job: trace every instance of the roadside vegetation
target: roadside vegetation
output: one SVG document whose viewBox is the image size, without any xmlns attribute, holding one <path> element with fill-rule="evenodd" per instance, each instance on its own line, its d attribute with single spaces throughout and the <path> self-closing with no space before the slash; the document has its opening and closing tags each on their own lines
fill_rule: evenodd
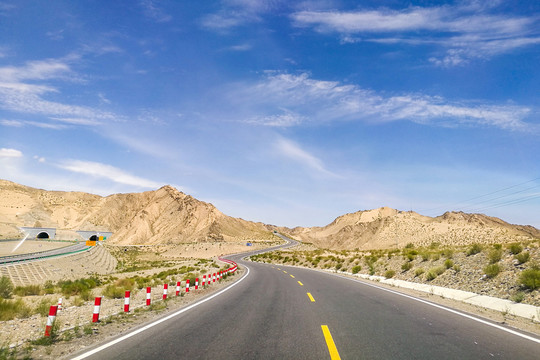
<svg viewBox="0 0 540 360">
<path fill-rule="evenodd" d="M 376 275 L 385 277 L 449 287 L 509 299 L 513 301 L 527 303 L 540 306 L 540 240 L 533 240 L 504 244 L 484 244 L 476 243 L 466 246 L 445 246 L 435 242 L 427 246 L 416 246 L 410 242 L 404 248 L 380 250 L 339 250 L 319 249 L 306 242 L 298 248 L 288 249 L 250 256 L 252 261 L 280 264 L 347 272 L 355 274 Z"/>
</svg>

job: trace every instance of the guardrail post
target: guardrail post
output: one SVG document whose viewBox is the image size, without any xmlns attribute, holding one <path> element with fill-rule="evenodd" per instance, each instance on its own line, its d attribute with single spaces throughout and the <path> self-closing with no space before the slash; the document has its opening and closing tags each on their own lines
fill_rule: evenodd
<svg viewBox="0 0 540 360">
<path fill-rule="evenodd" d="M 181 286 L 181 282 L 179 280 L 176 285 L 176 296 L 179 296 L 181 289 L 180 291 Z"/>
<path fill-rule="evenodd" d="M 53 305 L 50 307 L 49 314 L 47 320 L 45 332 L 44 336 L 47 337 L 49 337 L 50 336 L 52 331 L 52 327 L 54 323 L 57 313 L 58 306 L 57 305 Z"/>
<path fill-rule="evenodd" d="M 198 286 L 199 278 L 196 278 L 195 283 L 195 290 L 198 290 Z"/>
<path fill-rule="evenodd" d="M 206 279 L 206 275 L 203 275 L 202 285 L 203 289 L 205 287 Z"/>
<path fill-rule="evenodd" d="M 95 303 L 94 308 L 92 322 L 94 323 L 99 321 L 99 316 L 101 304 L 102 297 L 96 297 L 95 299 Z"/>
<path fill-rule="evenodd" d="M 163 286 L 163 300 L 166 300 L 167 299 L 168 289 L 168 283 L 165 283 Z"/>
<path fill-rule="evenodd" d="M 151 287 L 147 287 L 146 300 L 146 305 L 149 306 L 151 305 Z"/>
<path fill-rule="evenodd" d="M 124 308 L 124 312 L 129 312 L 130 300 L 130 291 L 126 290 L 128 291 L 125 291 L 125 297 Z"/>
<path fill-rule="evenodd" d="M 189 291 L 189 285 L 190 281 L 188 278 L 186 281 L 186 293 L 190 292 Z"/>
</svg>

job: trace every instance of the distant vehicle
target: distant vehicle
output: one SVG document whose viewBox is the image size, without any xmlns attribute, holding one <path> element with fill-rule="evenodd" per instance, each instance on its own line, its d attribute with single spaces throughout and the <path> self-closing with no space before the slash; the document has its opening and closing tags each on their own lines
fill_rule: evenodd
<svg viewBox="0 0 540 360">
<path fill-rule="evenodd" d="M 247 246 L 252 246 L 252 243 L 251 242 L 247 242 L 246 245 Z"/>
</svg>

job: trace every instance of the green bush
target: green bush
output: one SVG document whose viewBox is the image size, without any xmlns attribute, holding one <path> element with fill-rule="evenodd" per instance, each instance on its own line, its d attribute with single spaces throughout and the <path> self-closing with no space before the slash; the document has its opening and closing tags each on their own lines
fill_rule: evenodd
<svg viewBox="0 0 540 360">
<path fill-rule="evenodd" d="M 361 272 L 362 267 L 359 265 L 357 265 L 352 268 L 352 272 L 353 274 L 357 274 L 360 270 Z"/>
<path fill-rule="evenodd" d="M 395 271 L 393 270 L 387 270 L 384 275 L 387 279 L 391 278 L 395 275 Z"/>
<path fill-rule="evenodd" d="M 530 253 L 528 252 L 522 252 L 514 256 L 518 260 L 519 264 L 522 264 L 527 262 L 530 258 Z"/>
<path fill-rule="evenodd" d="M 491 250 L 490 250 L 488 254 L 489 263 L 492 264 L 494 264 L 500 261 L 502 257 L 502 250 L 500 249 L 495 248 Z"/>
<path fill-rule="evenodd" d="M 424 269 L 423 268 L 419 268 L 415 270 L 415 277 L 417 277 L 423 274 L 424 273 Z"/>
<path fill-rule="evenodd" d="M 518 243 L 513 243 L 509 245 L 509 249 L 512 254 L 516 255 L 522 252 L 523 251 L 523 247 Z"/>
<path fill-rule="evenodd" d="M 108 284 L 103 291 L 103 295 L 107 297 L 115 299 L 124 298 L 125 294 L 125 292 L 124 288 L 120 287 L 117 286 L 113 284 Z"/>
<path fill-rule="evenodd" d="M 480 244 L 474 243 L 476 244 L 472 244 L 470 248 L 466 251 L 466 255 L 469 256 L 474 255 L 481 252 L 482 251 L 482 247 Z"/>
<path fill-rule="evenodd" d="M 434 280 L 437 276 L 437 275 L 434 271 L 430 270 L 426 273 L 426 279 L 427 281 L 431 281 Z"/>
<path fill-rule="evenodd" d="M 499 274 L 501 270 L 499 265 L 497 264 L 489 264 L 484 268 L 484 272 L 487 277 L 489 278 L 493 278 Z"/>
<path fill-rule="evenodd" d="M 0 301 L 0 321 L 4 321 L 11 320 L 17 318 L 25 318 L 31 316 L 31 310 L 21 299 L 13 300 L 6 300 L 2 298 Z"/>
<path fill-rule="evenodd" d="M 517 303 L 521 303 L 524 299 L 525 297 L 525 293 L 521 291 L 519 291 L 511 297 L 511 300 Z"/>
<path fill-rule="evenodd" d="M 84 292 L 94 288 L 100 284 L 99 279 L 92 277 L 90 278 L 79 279 L 74 281 L 70 280 L 64 281 L 59 281 L 58 284 L 61 290 L 61 292 L 64 296 L 68 297 L 72 295 L 78 295 Z"/>
<path fill-rule="evenodd" d="M 401 269 L 405 272 L 411 269 L 413 266 L 411 262 L 404 262 L 406 263 L 402 264 Z"/>
<path fill-rule="evenodd" d="M 525 270 L 520 274 L 519 281 L 522 285 L 531 290 L 535 290 L 539 288 L 540 286 L 540 268 L 536 265 L 531 268 L 526 270 Z"/>
<path fill-rule="evenodd" d="M 2 276 L 0 279 L 0 297 L 4 299 L 9 299 L 12 297 L 13 289 L 14 289 L 13 284 L 10 279 L 10 278 L 6 276 Z"/>
<path fill-rule="evenodd" d="M 53 300 L 45 298 L 40 301 L 34 310 L 34 312 L 42 316 L 42 317 L 46 317 L 48 315 L 50 308 L 51 305 L 56 305 L 56 304 Z"/>
<path fill-rule="evenodd" d="M 30 285 L 26 286 L 17 286 L 13 291 L 14 294 L 18 296 L 31 296 L 40 295 L 42 291 L 42 289 L 40 285 Z"/>
<path fill-rule="evenodd" d="M 434 279 L 438 276 L 442 274 L 446 271 L 446 268 L 441 266 L 439 267 L 433 268 L 429 270 L 426 274 L 426 280 L 430 281 Z"/>
<path fill-rule="evenodd" d="M 454 266 L 454 262 L 450 259 L 446 259 L 448 260 L 445 260 L 444 265 L 446 268 L 447 269 L 449 269 L 453 267 Z"/>
</svg>

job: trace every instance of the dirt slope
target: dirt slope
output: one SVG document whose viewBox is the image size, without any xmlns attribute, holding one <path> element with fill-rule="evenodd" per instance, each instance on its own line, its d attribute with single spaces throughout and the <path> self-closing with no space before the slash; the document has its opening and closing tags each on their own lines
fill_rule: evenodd
<svg viewBox="0 0 540 360">
<path fill-rule="evenodd" d="M 481 243 L 505 243 L 530 238 L 540 238 L 540 231 L 534 227 L 509 224 L 500 219 L 480 214 L 468 214 L 460 212 L 448 212 L 439 217 L 433 218 L 421 215 L 414 212 L 406 212 L 385 207 L 377 209 L 357 212 L 338 217 L 330 224 L 324 227 L 303 228 L 299 227 L 291 230 L 290 234 L 306 242 L 310 242 L 319 247 L 333 249 L 379 249 L 404 246 L 408 243 L 424 246 L 437 242 L 444 244 L 463 245 L 476 242 Z"/>
<path fill-rule="evenodd" d="M 0 238 L 15 238 L 20 236 L 17 226 L 56 227 L 69 234 L 69 230 L 95 230 L 110 231 L 114 233 L 111 242 L 122 244 L 144 244 L 175 243 L 214 240 L 221 241 L 238 241 L 248 239 L 268 239 L 272 237 L 271 233 L 264 224 L 251 222 L 224 215 L 211 204 L 200 201 L 169 186 L 165 186 L 155 191 L 126 194 L 115 194 L 107 197 L 77 192 L 46 191 L 28 187 L 4 180 L 0 180 Z"/>
</svg>

